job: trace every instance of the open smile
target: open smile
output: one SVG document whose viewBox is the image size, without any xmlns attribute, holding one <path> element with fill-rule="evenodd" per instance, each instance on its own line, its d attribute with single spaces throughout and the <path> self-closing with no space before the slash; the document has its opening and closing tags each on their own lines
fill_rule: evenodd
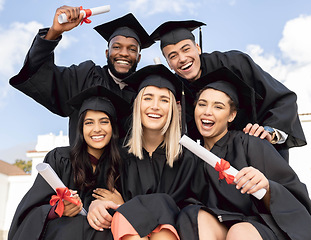
<svg viewBox="0 0 311 240">
<path fill-rule="evenodd" d="M 161 118 L 161 115 L 152 113 L 146 115 L 150 118 L 158 119 Z"/>
<path fill-rule="evenodd" d="M 95 136 L 91 136 L 91 139 L 96 141 L 100 141 L 104 139 L 105 137 L 105 135 L 99 135 Z"/>
<path fill-rule="evenodd" d="M 124 65 L 127 66 L 131 65 L 131 61 L 124 59 L 115 59 L 115 62 L 120 65 Z"/>
<path fill-rule="evenodd" d="M 202 119 L 201 122 L 202 122 L 202 126 L 207 129 L 209 129 L 213 127 L 214 125 L 216 123 L 210 120 Z"/>
<path fill-rule="evenodd" d="M 188 70 L 192 67 L 193 63 L 194 62 L 190 62 L 180 67 L 180 69 L 184 71 L 187 70 Z"/>
</svg>

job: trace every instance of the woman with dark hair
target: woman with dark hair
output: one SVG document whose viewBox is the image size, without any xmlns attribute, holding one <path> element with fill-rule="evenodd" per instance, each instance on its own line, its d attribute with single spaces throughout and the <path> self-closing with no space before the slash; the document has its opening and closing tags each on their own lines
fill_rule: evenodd
<svg viewBox="0 0 311 240">
<path fill-rule="evenodd" d="M 207 185 L 205 193 L 206 200 L 202 201 L 202 205 L 197 204 L 190 205 L 182 210 L 178 218 L 179 233 L 182 239 L 220 239 L 224 240 L 245 239 L 259 240 L 266 239 L 273 240 L 298 239 L 302 240 L 311 238 L 311 202 L 305 185 L 301 183 L 297 175 L 289 165 L 266 139 L 253 136 L 237 130 L 228 130 L 228 125 L 232 124 L 242 109 L 254 107 L 250 98 L 254 90 L 243 82 L 227 68 L 222 68 L 199 79 L 193 83 L 198 93 L 194 112 L 195 122 L 198 129 L 203 138 L 204 147 L 220 158 L 221 162 L 215 168 L 205 163 L 204 170 L 207 176 L 200 181 L 205 181 Z M 266 193 L 260 200 L 251 195 L 261 189 L 265 189 Z M 225 171 L 230 165 L 239 171 L 234 177 Z"/>
<path fill-rule="evenodd" d="M 129 104 L 120 97 L 101 86 L 95 86 L 81 93 L 70 100 L 70 104 L 77 109 L 80 109 L 79 114 L 79 122 L 75 141 L 73 147 L 58 147 L 48 153 L 45 158 L 44 162 L 50 165 L 68 189 L 63 189 L 64 191 L 68 190 L 72 194 L 71 198 L 63 198 L 58 194 L 58 202 L 53 204 L 51 200 L 57 196 L 50 197 L 55 193 L 41 175 L 38 175 L 32 187 L 24 197 L 18 207 L 14 216 L 9 233 L 9 239 L 51 239 L 112 239 L 112 235 L 110 230 L 100 231 L 96 231 L 87 223 L 91 221 L 94 224 L 103 228 L 101 217 L 87 216 L 81 213 L 82 207 L 87 211 L 91 203 L 94 199 L 92 195 L 95 188 L 106 188 L 113 192 L 117 190 L 121 191 L 120 176 L 122 166 L 118 146 L 117 114 L 114 105 L 119 104 L 118 112 L 119 116 L 126 113 L 130 108 Z M 115 209 L 119 206 L 116 203 L 105 201 L 106 207 Z"/>
<path fill-rule="evenodd" d="M 83 159 L 89 159 L 88 145 L 83 135 L 83 127 L 86 117 L 89 112 L 85 111 L 79 118 L 78 123 L 77 136 L 73 145 L 71 149 L 70 154 L 71 161 L 74 171 L 74 176 L 76 184 L 79 189 L 90 188 L 94 188 L 94 184 L 96 183 L 96 179 L 101 169 L 101 165 L 104 162 L 100 162 L 97 168 L 93 162 L 82 160 Z M 106 158 L 110 160 L 109 168 L 107 172 L 106 181 L 107 187 L 110 191 L 114 190 L 114 186 L 115 182 L 119 176 L 118 169 L 117 169 L 120 164 L 120 156 L 118 144 L 118 129 L 117 124 L 113 118 L 107 114 L 109 118 L 112 130 L 111 138 L 107 145 L 103 154 L 102 158 Z"/>
</svg>

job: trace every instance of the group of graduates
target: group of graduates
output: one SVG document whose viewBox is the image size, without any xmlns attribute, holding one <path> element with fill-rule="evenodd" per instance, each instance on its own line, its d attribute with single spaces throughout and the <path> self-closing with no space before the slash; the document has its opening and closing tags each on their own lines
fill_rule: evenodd
<svg viewBox="0 0 311 240">
<path fill-rule="evenodd" d="M 89 60 L 69 67 L 56 66 L 54 62 L 54 50 L 61 40 L 63 33 L 77 27 L 84 18 L 78 7 L 63 6 L 57 9 L 52 27 L 39 30 L 26 57 L 24 65 L 20 72 L 10 79 L 10 84 L 59 116 L 69 117 L 69 130 L 70 146 L 56 148 L 48 153 L 44 161 L 50 165 L 67 188 L 55 192 L 39 174 L 33 185 L 19 204 L 11 225 L 8 239 L 112 239 L 116 240 L 147 239 L 201 239 L 309 239 L 311 235 L 311 202 L 306 188 L 288 163 L 288 148 L 304 146 L 306 142 L 297 112 L 296 95 L 262 69 L 247 55 L 238 51 L 202 53 L 191 31 L 205 24 L 197 21 L 172 21 L 163 23 L 150 36 L 131 13 L 94 28 L 109 43 L 106 51 L 107 65 L 102 67 Z M 222 159 L 219 168 L 214 168 L 180 145 L 179 140 L 184 133 Z M 156 41 L 160 41 L 160 48 L 171 70 L 161 64 L 145 66 L 136 72 L 141 50 L 152 45 Z M 239 170 L 236 176 L 231 176 L 223 172 L 229 165 Z M 65 12 L 69 21 L 63 24 L 58 23 L 57 16 Z M 262 199 L 258 199 L 251 194 L 265 188 L 266 193 Z M 88 214 L 81 214 L 83 207 Z"/>
</svg>

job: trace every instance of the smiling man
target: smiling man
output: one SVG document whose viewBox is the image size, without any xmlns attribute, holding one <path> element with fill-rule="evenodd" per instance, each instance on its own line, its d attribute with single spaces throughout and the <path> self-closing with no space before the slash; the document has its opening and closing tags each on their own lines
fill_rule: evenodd
<svg viewBox="0 0 311 240">
<path fill-rule="evenodd" d="M 306 145 L 306 140 L 298 117 L 296 100 L 297 100 L 296 94 L 288 89 L 280 82 L 264 71 L 246 54 L 239 51 L 233 51 L 223 52 L 215 51 L 211 53 L 203 53 L 199 45 L 195 42 L 195 38 L 191 31 L 204 25 L 202 22 L 192 20 L 190 21 L 172 21 L 166 22 L 159 26 L 151 35 L 152 40 L 160 40 L 160 47 L 165 58 L 170 67 L 184 82 L 190 89 L 192 83 L 201 77 L 222 67 L 226 67 L 238 76 L 243 81 L 254 89 L 255 93 L 253 99 L 255 107 L 255 111 L 251 111 L 246 114 L 244 119 L 240 119 L 240 129 L 249 134 L 266 139 L 267 134 L 271 134 L 271 142 L 288 162 L 288 148 Z M 188 132 L 190 136 L 196 131 L 191 121 L 189 121 Z M 193 107 L 190 111 L 188 108 L 188 113 L 193 112 Z M 249 119 L 251 120 L 245 123 Z"/>
<path fill-rule="evenodd" d="M 126 86 L 122 81 L 126 77 L 135 72 L 137 65 L 141 59 L 140 50 L 151 46 L 154 42 L 138 21 L 132 14 L 128 14 L 122 17 L 95 27 L 95 29 L 108 43 L 108 48 L 106 54 L 108 64 L 102 67 L 97 65 L 91 60 L 83 62 L 78 65 L 73 65 L 69 67 L 60 67 L 55 65 L 54 60 L 54 50 L 60 41 L 64 32 L 69 31 L 78 26 L 82 20 L 83 16 L 80 12 L 79 7 L 63 6 L 57 9 L 54 17 L 53 24 L 50 28 L 40 29 L 26 57 L 24 66 L 18 74 L 10 79 L 10 84 L 44 106 L 52 112 L 63 117 L 69 117 L 69 133 L 70 143 L 72 144 L 75 138 L 75 132 L 78 116 L 77 110 L 74 110 L 67 102 L 68 100 L 82 91 L 94 85 L 101 85 L 111 90 L 129 102 L 132 101 L 135 94 L 133 90 Z M 57 16 L 63 13 L 66 14 L 69 21 L 63 24 L 59 24 Z M 125 135 L 125 130 L 121 128 L 120 136 Z"/>
</svg>

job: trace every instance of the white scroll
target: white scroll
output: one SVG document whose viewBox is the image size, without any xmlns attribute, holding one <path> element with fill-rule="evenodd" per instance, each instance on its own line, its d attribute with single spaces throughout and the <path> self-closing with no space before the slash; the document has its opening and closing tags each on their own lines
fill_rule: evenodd
<svg viewBox="0 0 311 240">
<path fill-rule="evenodd" d="M 83 19 L 84 18 L 87 16 L 86 11 L 91 11 L 91 16 L 92 16 L 108 12 L 110 11 L 110 5 L 104 5 L 106 6 L 97 7 L 83 10 L 79 11 L 84 14 L 84 15 Z M 68 22 L 67 17 L 65 13 L 63 13 L 58 16 L 58 22 L 61 24 Z"/>
<path fill-rule="evenodd" d="M 217 162 L 220 164 L 221 159 L 217 156 L 205 148 L 198 144 L 186 135 L 183 135 L 179 142 L 182 145 L 192 152 L 204 161 L 210 165 L 211 165 L 214 169 Z M 265 195 L 267 190 L 263 188 L 252 194 L 254 196 L 258 199 L 262 199 Z M 238 172 L 234 167 L 230 166 L 230 168 L 224 171 L 227 173 L 235 177 Z"/>
<path fill-rule="evenodd" d="M 155 64 L 162 64 L 160 58 L 158 57 L 156 57 L 153 59 L 154 63 Z"/>
<path fill-rule="evenodd" d="M 66 187 L 50 165 L 46 163 L 39 163 L 36 167 L 36 168 L 39 173 L 53 189 L 56 193 L 56 188 L 64 188 Z M 79 214 L 86 216 L 87 212 L 84 208 L 83 208 Z"/>
</svg>

